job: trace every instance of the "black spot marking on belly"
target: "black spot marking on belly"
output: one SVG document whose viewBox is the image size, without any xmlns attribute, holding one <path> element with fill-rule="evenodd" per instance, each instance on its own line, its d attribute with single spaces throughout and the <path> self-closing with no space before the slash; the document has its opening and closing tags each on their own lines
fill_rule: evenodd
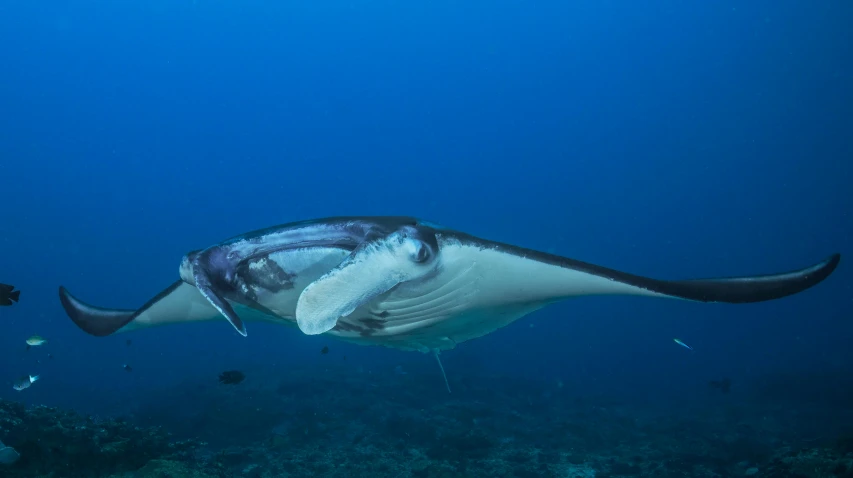
<svg viewBox="0 0 853 478">
<path fill-rule="evenodd" d="M 262 288 L 274 293 L 284 290 L 292 289 L 294 286 L 293 282 L 297 274 L 289 273 L 282 268 L 274 261 L 265 257 L 259 257 L 240 263 L 237 269 L 237 274 L 243 278 L 248 285 Z"/>
<path fill-rule="evenodd" d="M 366 329 L 357 325 L 352 323 L 339 320 L 333 328 L 333 330 L 341 332 L 353 332 L 358 333 L 363 336 Z"/>
<path fill-rule="evenodd" d="M 377 314 L 377 316 L 381 318 L 386 318 L 391 314 L 387 311 L 383 311 Z"/>
<path fill-rule="evenodd" d="M 362 318 L 355 321 L 347 321 L 339 320 L 333 329 L 337 331 L 344 332 L 357 333 L 364 337 L 374 335 L 376 332 L 384 329 L 384 322 L 380 320 L 372 318 Z"/>
<path fill-rule="evenodd" d="M 382 330 L 384 329 L 384 322 L 377 319 L 371 318 L 363 318 L 358 321 L 360 322 L 371 331 Z"/>
<path fill-rule="evenodd" d="M 384 330 L 384 322 L 380 320 L 373 318 L 362 318 L 357 321 L 359 322 L 364 325 L 364 326 L 360 332 L 360 335 L 365 336 L 369 336 L 373 335 L 378 331 Z"/>
</svg>

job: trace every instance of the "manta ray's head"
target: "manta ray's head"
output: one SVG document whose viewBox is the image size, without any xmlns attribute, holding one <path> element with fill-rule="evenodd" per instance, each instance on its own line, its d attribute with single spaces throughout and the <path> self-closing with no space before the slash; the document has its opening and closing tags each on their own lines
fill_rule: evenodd
<svg viewBox="0 0 853 478">
<path fill-rule="evenodd" d="M 193 251 L 183 256 L 179 269 L 179 274 L 182 280 L 188 284 L 195 285 L 195 282 L 193 276 L 193 263 L 195 259 L 200 251 Z"/>
<path fill-rule="evenodd" d="M 203 297 L 228 320 L 241 335 L 246 336 L 246 329 L 241 319 L 236 314 L 227 300 L 235 291 L 234 285 L 235 273 L 234 266 L 237 255 L 225 247 L 217 245 L 203 250 L 190 252 L 183 257 L 179 269 L 180 276 L 183 281 L 196 287 Z"/>
<path fill-rule="evenodd" d="M 192 251 L 183 256 L 179 269 L 179 273 L 182 280 L 191 285 L 195 286 L 194 271 L 193 265 L 202 250 L 195 250 L 197 251 Z"/>
<path fill-rule="evenodd" d="M 431 277 L 440 269 L 441 261 L 438 239 L 433 229 L 415 224 L 404 224 L 391 231 L 383 231 L 367 239 L 354 250 L 351 255 L 321 277 L 310 284 L 302 291 L 297 302 L 295 314 L 297 324 L 302 332 L 309 335 L 322 334 L 334 328 L 340 318 L 352 314 L 357 308 L 369 303 L 397 286 L 414 286 Z"/>
<path fill-rule="evenodd" d="M 238 251 L 225 247 L 215 246 L 207 249 L 191 251 L 185 255 L 182 259 L 179 271 L 181 279 L 187 283 L 198 287 L 198 278 L 200 272 L 210 277 L 219 287 L 229 283 L 234 279 L 235 269 L 240 259 Z"/>
</svg>

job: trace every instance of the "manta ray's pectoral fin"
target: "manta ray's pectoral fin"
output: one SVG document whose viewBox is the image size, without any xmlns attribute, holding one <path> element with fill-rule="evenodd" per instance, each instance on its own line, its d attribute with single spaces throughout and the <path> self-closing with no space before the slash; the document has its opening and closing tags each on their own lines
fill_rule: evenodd
<svg viewBox="0 0 853 478">
<path fill-rule="evenodd" d="M 73 322 L 82 330 L 94 336 L 106 336 L 116 333 L 135 329 L 174 323 L 215 319 L 219 314 L 199 292 L 195 287 L 180 280 L 165 289 L 137 310 L 113 309 L 93 306 L 83 302 L 75 297 L 65 288 L 60 286 L 59 291 L 60 301 L 64 309 Z"/>
<path fill-rule="evenodd" d="M 204 271 L 204 268 L 197 262 L 194 266 L 193 276 L 196 288 L 219 313 L 227 319 L 237 332 L 244 336 L 247 336 L 247 332 L 243 322 L 230 305 L 214 288 L 208 276 Z"/>
<path fill-rule="evenodd" d="M 335 327 L 339 318 L 347 316 L 360 306 L 372 300 L 401 283 L 420 277 L 427 273 L 436 253 L 428 244 L 404 231 L 398 231 L 383 237 L 364 243 L 353 251 L 343 262 L 305 288 L 298 299 L 295 314 L 298 327 L 307 335 L 321 334 Z"/>
<path fill-rule="evenodd" d="M 635 281 L 636 284 L 651 291 L 677 298 L 703 302 L 738 303 L 749 303 L 773 300 L 796 294 L 810 288 L 826 279 L 838 266 L 841 254 L 834 254 L 825 260 L 806 268 L 783 273 L 753 276 L 665 281 L 646 280 L 642 279 Z M 631 283 L 630 279 L 624 282 Z"/>
<path fill-rule="evenodd" d="M 60 301 L 67 314 L 76 325 L 85 332 L 98 337 L 111 335 L 132 321 L 136 310 L 114 309 L 101 308 L 84 303 L 75 297 L 64 287 L 60 286 L 59 291 Z"/>
</svg>

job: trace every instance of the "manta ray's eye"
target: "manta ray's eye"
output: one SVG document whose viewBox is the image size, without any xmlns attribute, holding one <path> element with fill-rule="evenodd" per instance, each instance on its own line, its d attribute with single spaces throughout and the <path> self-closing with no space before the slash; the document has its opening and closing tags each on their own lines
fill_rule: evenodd
<svg viewBox="0 0 853 478">
<path fill-rule="evenodd" d="M 431 256 L 431 251 L 428 245 L 421 241 L 414 241 L 414 251 L 412 255 L 412 259 L 414 262 L 421 263 L 426 262 Z"/>
</svg>

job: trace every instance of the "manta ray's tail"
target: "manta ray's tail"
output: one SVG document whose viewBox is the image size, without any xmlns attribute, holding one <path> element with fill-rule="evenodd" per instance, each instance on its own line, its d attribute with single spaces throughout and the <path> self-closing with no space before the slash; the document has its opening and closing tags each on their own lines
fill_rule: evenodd
<svg viewBox="0 0 853 478">
<path fill-rule="evenodd" d="M 437 361 L 444 379 L 448 393 L 451 393 L 451 390 L 441 361 L 439 355 L 440 351 L 438 349 L 434 349 L 433 352 L 434 356 Z"/>
</svg>

